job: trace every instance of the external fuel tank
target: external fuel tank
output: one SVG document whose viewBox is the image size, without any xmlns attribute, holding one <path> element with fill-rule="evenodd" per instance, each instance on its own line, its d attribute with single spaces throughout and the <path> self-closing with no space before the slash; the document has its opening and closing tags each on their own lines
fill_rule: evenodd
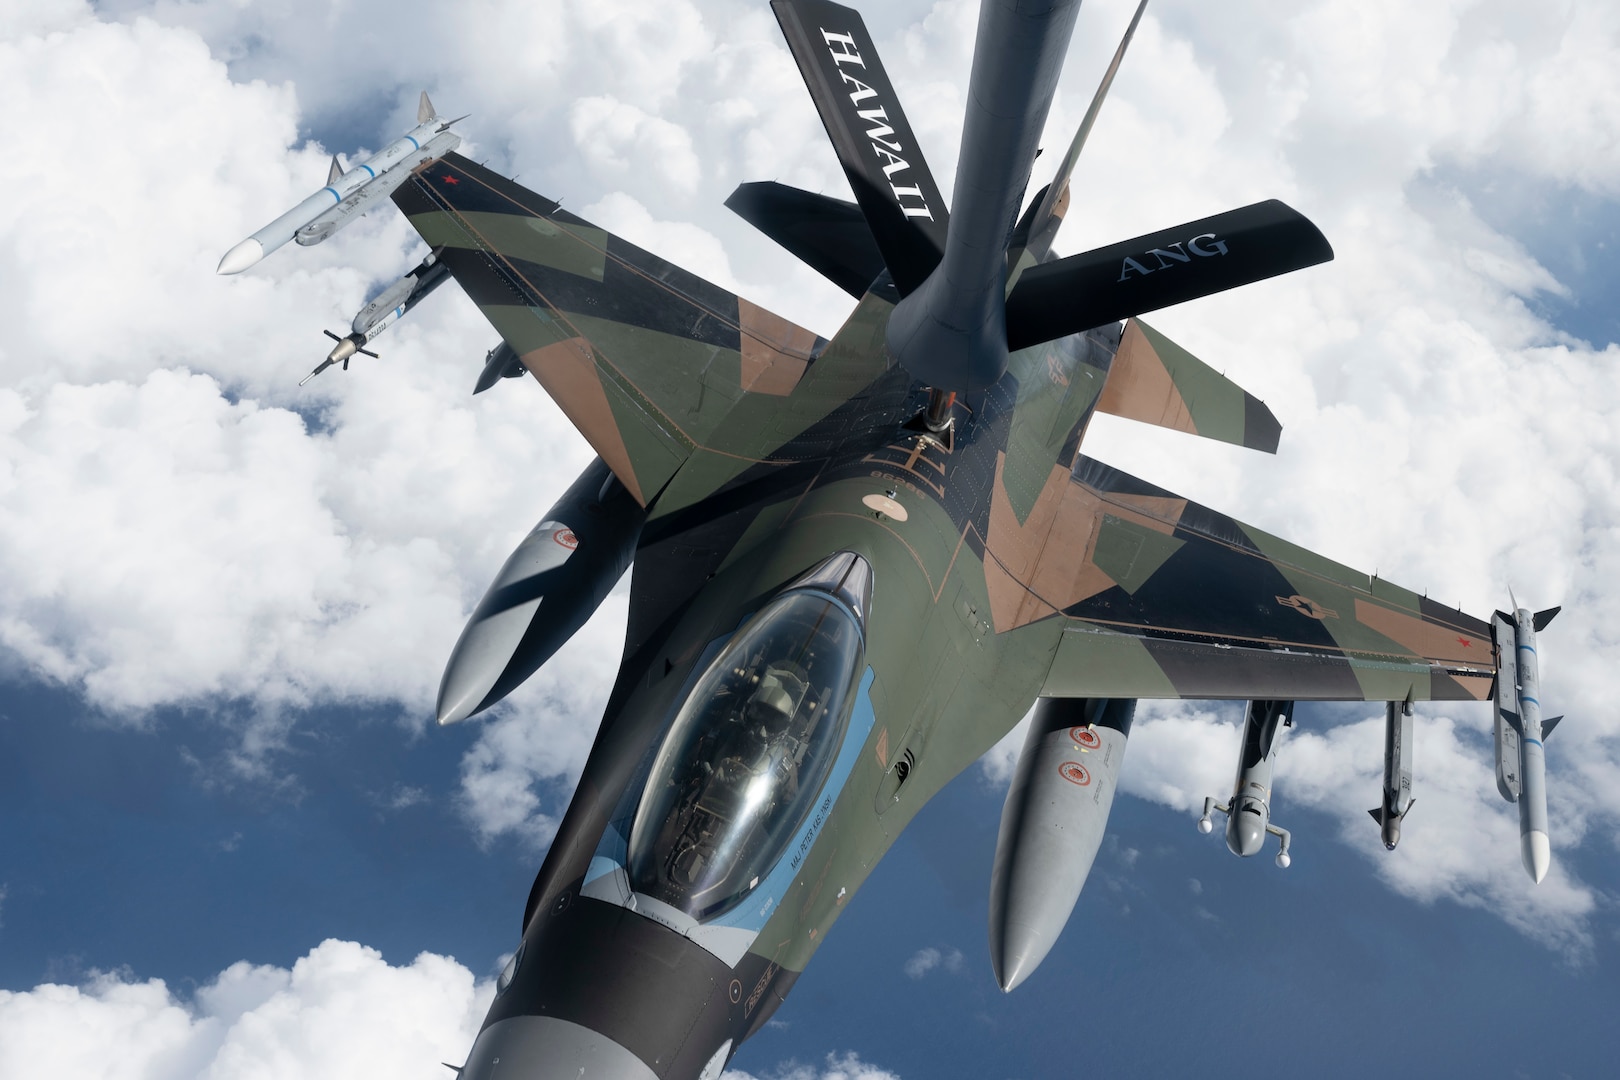
<svg viewBox="0 0 1620 1080">
<path fill-rule="evenodd" d="M 1032 973 L 1054 945 L 1075 906 L 1102 843 L 1137 702 L 1133 699 L 1071 699 L 1045 698 L 1038 705 L 1004 805 L 994 863 L 990 904 L 990 949 L 995 974 L 1003 991 L 1010 991 Z"/>
</svg>

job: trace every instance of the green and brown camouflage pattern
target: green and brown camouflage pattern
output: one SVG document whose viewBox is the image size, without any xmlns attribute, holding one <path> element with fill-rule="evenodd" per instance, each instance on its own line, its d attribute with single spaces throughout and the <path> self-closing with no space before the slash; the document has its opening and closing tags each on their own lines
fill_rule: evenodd
<svg viewBox="0 0 1620 1080">
<path fill-rule="evenodd" d="M 1097 404 L 1098 411 L 1269 453 L 1276 453 L 1282 426 L 1264 403 L 1139 319 L 1128 319 L 1103 395 Z"/>
<path fill-rule="evenodd" d="M 926 393 L 890 363 L 881 344 L 890 302 L 874 289 L 830 342 L 622 240 L 454 153 L 420 170 L 395 198 L 478 306 L 651 516 L 640 562 L 655 561 L 662 544 L 697 551 L 685 533 L 716 528 L 700 509 L 716 498 L 727 501 L 724 549 L 709 543 L 705 574 L 739 558 L 739 549 L 787 527 L 782 496 L 860 475 L 933 503 L 943 519 L 920 513 L 906 523 L 907 553 L 927 594 L 942 602 L 945 572 L 964 559 L 979 568 L 984 616 L 998 635 L 1048 621 L 1057 658 L 1037 690 L 1055 695 L 1389 700 L 1487 697 L 1494 672 L 1487 624 L 1328 560 L 1079 455 L 1084 430 L 1096 410 L 1274 453 L 1281 425 L 1263 404 L 1141 320 L 1020 351 L 1002 382 L 961 403 L 951 452 L 903 428 Z M 654 623 L 685 598 L 674 595 L 632 623 Z"/>
<path fill-rule="evenodd" d="M 926 800 L 1003 736 L 1040 696 L 1333 700 L 1486 699 L 1496 670 L 1488 625 L 1190 502 L 1080 453 L 1086 429 L 1097 409 L 1269 452 L 1279 429 L 1269 410 L 1165 337 L 1133 319 L 1017 352 L 1000 382 L 955 401 L 949 438 L 929 439 L 913 424 L 928 396 L 882 347 L 894 294 L 880 278 L 829 342 L 561 210 L 559 206 L 454 154 L 419 171 L 394 198 L 525 364 L 650 514 L 635 558 L 625 656 L 594 747 L 525 910 L 525 925 L 565 905 L 705 648 L 795 578 L 837 550 L 859 552 L 875 569 L 866 662 L 872 673 L 873 732 L 792 888 L 734 974 L 740 988 L 729 1022 L 744 1037 L 763 1024 L 876 862 Z M 900 513 L 874 512 L 871 497 L 891 498 Z M 543 1006 L 564 1016 L 572 1006 L 559 999 Z"/>
</svg>

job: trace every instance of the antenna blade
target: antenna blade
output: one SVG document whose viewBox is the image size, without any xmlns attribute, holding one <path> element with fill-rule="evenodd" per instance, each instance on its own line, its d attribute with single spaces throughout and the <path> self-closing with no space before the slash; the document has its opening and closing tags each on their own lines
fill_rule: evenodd
<svg viewBox="0 0 1620 1080">
<path fill-rule="evenodd" d="M 1112 83 L 1149 0 L 1141 0 L 1068 150 L 1060 165 L 1054 180 L 1046 189 L 1039 206 L 1031 220 L 1029 235 L 1032 239 L 1040 236 L 1050 222 L 1060 203 L 1067 196 L 1070 178 Z"/>
</svg>

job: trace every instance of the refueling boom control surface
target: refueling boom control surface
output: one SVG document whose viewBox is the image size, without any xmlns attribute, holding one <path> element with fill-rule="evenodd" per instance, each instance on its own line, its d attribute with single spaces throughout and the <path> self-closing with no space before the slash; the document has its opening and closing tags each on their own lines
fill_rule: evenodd
<svg viewBox="0 0 1620 1080">
<path fill-rule="evenodd" d="M 1247 858 L 1261 851 L 1267 834 L 1279 836 L 1280 845 L 1275 864 L 1282 869 L 1290 866 L 1290 832 L 1271 823 L 1269 818 L 1274 769 L 1281 728 L 1292 726 L 1294 702 L 1254 700 L 1249 702 L 1244 726 L 1242 748 L 1233 794 L 1229 804 L 1218 803 L 1213 797 L 1207 797 L 1198 824 L 1199 831 L 1206 834 L 1212 831 L 1211 811 L 1217 810 L 1227 815 L 1226 842 L 1233 854 Z"/>
</svg>

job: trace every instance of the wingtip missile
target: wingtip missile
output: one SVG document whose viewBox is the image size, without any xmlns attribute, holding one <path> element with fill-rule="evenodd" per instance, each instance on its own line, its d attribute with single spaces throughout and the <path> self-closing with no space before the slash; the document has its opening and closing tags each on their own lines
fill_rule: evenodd
<svg viewBox="0 0 1620 1080">
<path fill-rule="evenodd" d="M 381 203 L 418 167 L 459 147 L 460 137 L 445 130 L 450 124 L 440 122 L 425 91 L 420 102 L 418 125 L 352 169 L 344 170 L 336 154 L 329 163 L 326 185 L 228 251 L 219 264 L 218 275 L 241 273 L 294 238 L 304 247 L 319 243 Z"/>
<path fill-rule="evenodd" d="M 1500 665 L 1496 696 L 1496 752 L 1499 789 L 1508 801 L 1519 803 L 1522 863 L 1534 883 L 1540 884 L 1550 869 L 1550 845 L 1547 806 L 1545 740 L 1560 718 L 1545 721 L 1541 715 L 1537 635 L 1560 609 L 1555 607 L 1534 614 L 1521 607 L 1510 589 L 1513 613 L 1498 612 L 1493 627 Z"/>
</svg>

